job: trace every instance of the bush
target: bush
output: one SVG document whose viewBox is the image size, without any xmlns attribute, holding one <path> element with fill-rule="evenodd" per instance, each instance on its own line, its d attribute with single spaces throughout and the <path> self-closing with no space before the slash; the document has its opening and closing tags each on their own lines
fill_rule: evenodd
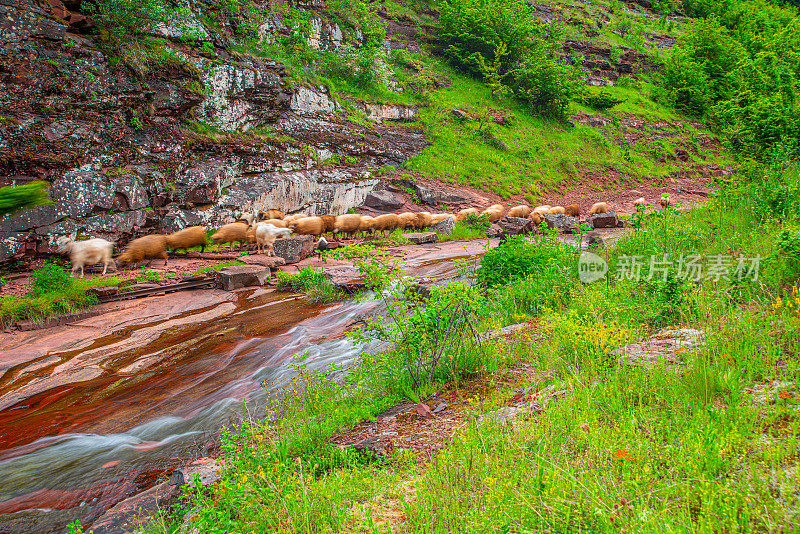
<svg viewBox="0 0 800 534">
<path fill-rule="evenodd" d="M 604 88 L 598 91 L 594 91 L 587 88 L 584 91 L 581 98 L 582 103 L 594 109 L 602 111 L 609 109 L 622 102 L 624 100 L 614 97 L 609 90 Z"/>
<path fill-rule="evenodd" d="M 788 228 L 781 231 L 778 237 L 776 245 L 778 264 L 782 267 L 782 281 L 795 282 L 800 275 L 800 230 L 792 228 Z"/>
<path fill-rule="evenodd" d="M 179 20 L 177 9 L 172 7 L 166 0 L 95 0 L 87 5 L 87 9 L 93 22 L 108 32 L 109 37 L 114 43 L 119 43 L 128 38 L 155 32 L 159 25 Z"/>
<path fill-rule="evenodd" d="M 302 267 L 297 273 L 289 273 L 279 272 L 276 276 L 276 287 L 282 291 L 293 291 L 305 293 L 312 301 L 319 302 L 329 302 L 343 298 L 344 294 L 331 283 L 325 279 L 324 274 L 320 269 L 310 265 Z"/>
<path fill-rule="evenodd" d="M 550 272 L 570 263 L 564 249 L 556 243 L 544 239 L 532 242 L 528 241 L 524 236 L 509 236 L 503 244 L 486 252 L 482 258 L 481 265 L 476 272 L 478 282 L 487 287 L 496 287 L 543 272 Z"/>
<path fill-rule="evenodd" d="M 65 292 L 73 286 L 73 280 L 68 271 L 63 267 L 49 263 L 40 268 L 33 270 L 30 276 L 30 282 L 31 292 L 35 295 L 41 295 L 49 293 Z"/>
</svg>

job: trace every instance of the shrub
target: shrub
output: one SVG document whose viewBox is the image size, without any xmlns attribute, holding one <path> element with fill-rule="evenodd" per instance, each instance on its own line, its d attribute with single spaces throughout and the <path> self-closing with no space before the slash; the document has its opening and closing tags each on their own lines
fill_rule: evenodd
<svg viewBox="0 0 800 534">
<path fill-rule="evenodd" d="M 586 105 L 594 109 L 602 111 L 609 109 L 622 102 L 623 100 L 613 96 L 609 90 L 604 88 L 598 91 L 595 91 L 585 88 L 580 100 Z"/>
<path fill-rule="evenodd" d="M 776 245 L 778 263 L 782 268 L 782 277 L 784 281 L 795 281 L 800 275 L 800 230 L 793 228 L 786 228 L 779 233 Z"/>
<path fill-rule="evenodd" d="M 282 291 L 293 291 L 305 293 L 312 301 L 319 302 L 329 302 L 343 298 L 344 294 L 329 281 L 325 279 L 324 274 L 320 269 L 310 265 L 299 268 L 301 269 L 296 273 L 289 273 L 279 272 L 276 276 L 276 287 Z"/>
<path fill-rule="evenodd" d="M 48 293 L 65 292 L 73 286 L 73 280 L 68 271 L 63 267 L 50 263 L 32 271 L 29 279 L 32 294 L 39 295 Z"/>
<path fill-rule="evenodd" d="M 461 221 L 461 225 L 467 228 L 484 233 L 488 230 L 491 225 L 491 223 L 488 216 L 484 215 L 469 214 L 464 217 L 463 221 Z"/>
<path fill-rule="evenodd" d="M 544 239 L 530 242 L 523 236 L 509 236 L 503 244 L 486 252 L 482 258 L 481 265 L 476 272 L 478 282 L 487 287 L 497 287 L 538 273 L 555 269 L 570 261 L 564 251 L 557 243 Z"/>
<path fill-rule="evenodd" d="M 107 32 L 110 39 L 118 44 L 128 38 L 154 32 L 159 25 L 179 20 L 177 10 L 170 5 L 166 0 L 95 0 L 87 5 L 87 9 L 93 21 Z"/>
</svg>

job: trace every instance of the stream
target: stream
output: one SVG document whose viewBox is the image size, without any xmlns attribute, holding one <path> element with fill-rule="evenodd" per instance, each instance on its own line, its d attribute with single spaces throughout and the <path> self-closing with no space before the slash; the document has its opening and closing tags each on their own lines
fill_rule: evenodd
<svg viewBox="0 0 800 534">
<path fill-rule="evenodd" d="M 292 355 L 305 354 L 304 363 L 313 368 L 353 364 L 364 349 L 343 334 L 379 303 L 369 297 L 327 305 L 317 305 L 300 296 L 261 288 L 222 296 L 204 306 L 202 291 L 193 296 L 196 305 L 178 314 L 160 313 L 128 320 L 73 348 L 43 354 L 7 368 L 0 381 L 0 532 L 63 532 L 65 523 L 79 517 L 85 527 L 117 503 L 167 477 L 171 471 L 202 457 L 212 456 L 218 444 L 218 431 L 224 425 L 235 425 L 243 416 L 258 419 L 264 416 L 271 391 L 261 385 L 280 382 L 291 376 Z M 469 255 L 459 250 L 406 263 L 405 271 L 428 280 L 443 280 L 457 275 L 452 259 Z M 180 299 L 169 295 L 161 299 Z"/>
</svg>

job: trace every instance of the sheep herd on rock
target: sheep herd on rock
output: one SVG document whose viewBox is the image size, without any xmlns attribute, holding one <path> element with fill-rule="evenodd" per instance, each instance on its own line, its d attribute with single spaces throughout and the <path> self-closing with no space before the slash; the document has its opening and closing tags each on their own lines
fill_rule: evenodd
<svg viewBox="0 0 800 534">
<path fill-rule="evenodd" d="M 546 213 L 569 215 L 575 217 L 580 215 L 579 205 L 558 206 L 542 205 L 532 208 L 526 205 L 514 206 L 507 210 L 499 203 L 485 209 L 471 208 L 464 209 L 455 214 L 422 212 L 389 213 L 376 216 L 354 214 L 311 216 L 300 213 L 287 215 L 280 210 L 272 209 L 254 213 L 241 213 L 237 221 L 222 225 L 211 236 L 211 241 L 216 245 L 229 244 L 231 251 L 236 243 L 241 247 L 247 244 L 255 244 L 259 253 L 263 251 L 270 255 L 274 254 L 273 246 L 276 240 L 294 235 L 307 235 L 319 238 L 326 234 L 332 234 L 336 240 L 341 235 L 347 236 L 385 234 L 397 229 L 408 230 L 421 230 L 437 224 L 451 217 L 458 221 L 462 221 L 469 216 L 482 217 L 493 223 L 504 217 L 529 218 L 538 226 L 542 222 Z M 188 250 L 199 246 L 203 252 L 207 244 L 207 228 L 203 226 L 192 226 L 168 235 L 156 234 L 144 236 L 131 241 L 115 261 L 112 257 L 114 243 L 100 238 L 77 241 L 75 235 L 59 237 L 57 241 L 58 252 L 69 254 L 74 276 L 79 269 L 83 277 L 85 266 L 100 263 L 104 266 L 103 275 L 111 262 L 117 265 L 134 264 L 143 260 L 163 259 L 166 264 L 168 258 L 167 251 Z M 589 215 L 610 212 L 607 202 L 597 202 L 590 208 Z M 641 197 L 633 203 L 639 210 L 646 202 Z M 661 200 L 662 208 L 670 205 L 669 198 L 666 194 Z"/>
</svg>

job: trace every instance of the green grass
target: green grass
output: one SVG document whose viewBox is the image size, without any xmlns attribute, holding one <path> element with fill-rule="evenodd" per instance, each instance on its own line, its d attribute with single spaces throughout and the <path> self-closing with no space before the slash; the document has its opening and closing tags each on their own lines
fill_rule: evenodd
<svg viewBox="0 0 800 534">
<path fill-rule="evenodd" d="M 344 299 L 346 295 L 344 292 L 332 284 L 329 280 L 325 279 L 323 271 L 317 267 L 309 265 L 305 265 L 296 273 L 277 272 L 275 282 L 278 289 L 282 291 L 304 292 L 308 298 L 315 302 L 331 302 Z"/>
<path fill-rule="evenodd" d="M 518 194 L 530 193 L 536 195 L 566 180 L 579 179 L 582 173 L 603 172 L 610 169 L 630 176 L 663 177 L 676 170 L 676 166 L 658 161 L 659 154 L 654 154 L 643 145 L 635 145 L 626 149 L 614 141 L 613 132 L 587 126 L 574 127 L 531 115 L 523 105 L 512 99 L 494 100 L 486 86 L 478 80 L 447 70 L 453 84 L 430 94 L 430 106 L 421 109 L 419 124 L 433 140 L 431 145 L 406 163 L 407 168 L 427 176 L 494 192 L 505 198 Z M 612 93 L 624 99 L 623 103 L 606 112 L 607 116 L 620 118 L 628 114 L 640 115 L 649 120 L 667 121 L 677 119 L 675 115 L 652 101 L 647 95 L 650 89 L 646 84 L 639 89 L 611 88 Z M 485 117 L 488 109 L 504 112 L 509 120 L 508 125 L 498 125 L 476 119 L 458 119 L 451 113 L 452 109 L 460 109 L 478 117 Z M 583 106 L 573 104 L 573 113 L 597 113 Z"/>
<path fill-rule="evenodd" d="M 641 228 L 601 254 L 614 266 L 623 255 L 740 253 L 764 258 L 760 280 L 678 284 L 614 279 L 581 286 L 568 258 L 569 249 L 552 249 L 548 238 L 498 251 L 495 264 L 518 264 L 532 257 L 539 276 L 515 275 L 487 290 L 442 287 L 420 310 L 414 301 L 391 301 L 412 313 L 400 323 L 411 334 L 385 354 L 366 357 L 342 380 L 339 368 L 311 372 L 298 357 L 295 378 L 282 386 L 281 419 L 273 423 L 248 422 L 237 433 L 223 433 L 223 452 L 228 468 L 221 483 L 207 488 L 191 486 L 192 524 L 205 531 L 269 532 L 276 528 L 292 532 L 746 532 L 789 531 L 799 518 L 795 504 L 800 494 L 800 480 L 795 472 L 800 445 L 800 413 L 797 409 L 800 335 L 800 300 L 795 275 L 774 253 L 776 239 L 786 223 L 760 222 L 751 215 L 746 199 L 725 192 L 702 208 L 684 212 L 668 210 L 646 215 Z M 403 398 L 418 400 L 464 376 L 482 376 L 486 387 L 471 391 L 464 424 L 431 463 L 421 463 L 401 447 L 380 461 L 328 443 L 334 432 L 375 416 Z M 525 319 L 538 321 L 540 337 L 477 347 L 461 340 L 447 350 L 453 355 L 429 383 L 410 384 L 403 356 L 425 336 L 437 310 L 449 309 L 455 299 L 468 299 L 478 329 L 493 329 Z M 669 326 L 687 325 L 705 330 L 706 345 L 683 353 L 684 363 L 656 365 L 653 369 L 619 363 L 612 350 Z M 506 400 L 524 386 L 558 395 L 542 396 L 541 411 L 507 425 L 480 418 L 504 405 Z M 493 377 L 515 359 L 530 366 L 522 381 L 507 385 Z M 770 405 L 756 403 L 750 388 L 777 380 L 780 384 Z M 169 531 L 169 513 L 147 527 L 149 532 Z"/>
</svg>

